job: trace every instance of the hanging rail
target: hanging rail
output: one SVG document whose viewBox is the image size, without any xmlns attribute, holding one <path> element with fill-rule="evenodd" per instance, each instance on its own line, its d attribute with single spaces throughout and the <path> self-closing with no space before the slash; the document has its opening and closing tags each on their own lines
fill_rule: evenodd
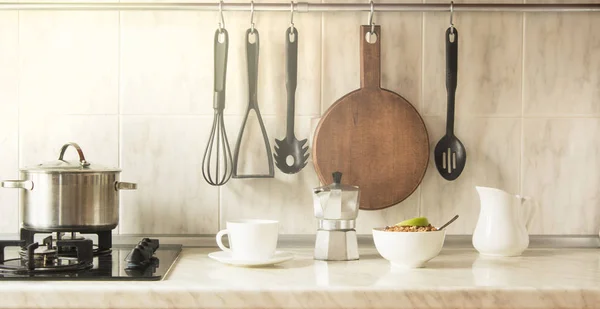
<svg viewBox="0 0 600 309">
<path fill-rule="evenodd" d="M 132 10 L 136 11 L 145 10 L 168 10 L 219 11 L 219 3 L 170 3 L 101 2 L 1 2 L 0 10 L 103 10 L 107 11 L 114 10 L 121 11 Z M 452 9 L 457 12 L 600 12 L 600 4 L 587 3 L 571 4 L 479 4 L 455 3 Z M 375 3 L 373 11 L 384 12 L 394 11 L 399 12 L 450 12 L 450 5 L 446 3 Z M 317 3 L 295 2 L 294 7 L 295 12 L 319 12 L 342 11 L 371 11 L 370 3 Z M 254 3 L 254 11 L 290 11 L 290 2 L 285 3 Z M 250 3 L 225 3 L 221 4 L 224 11 L 250 11 Z"/>
</svg>

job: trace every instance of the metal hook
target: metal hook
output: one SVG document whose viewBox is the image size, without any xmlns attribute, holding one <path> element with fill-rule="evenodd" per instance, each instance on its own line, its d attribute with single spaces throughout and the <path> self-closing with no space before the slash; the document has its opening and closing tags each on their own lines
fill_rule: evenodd
<svg viewBox="0 0 600 309">
<path fill-rule="evenodd" d="M 294 5 L 294 1 L 291 1 L 291 12 L 290 27 L 293 31 L 294 28 L 294 12 L 295 8 Z"/>
<path fill-rule="evenodd" d="M 220 33 L 225 28 L 225 24 L 224 19 L 222 7 L 223 3 L 223 1 L 220 1 L 219 4 L 219 9 L 220 19 L 219 24 L 218 22 Z"/>
<path fill-rule="evenodd" d="M 251 33 L 254 33 L 254 26 L 255 26 L 253 18 L 254 18 L 254 3 L 255 2 L 251 1 L 250 6 L 251 14 L 250 18 L 251 26 Z"/>
<path fill-rule="evenodd" d="M 453 15 L 453 1 L 451 1 L 450 4 L 450 33 L 453 34 L 454 34 L 454 30 Z"/>
<path fill-rule="evenodd" d="M 371 27 L 370 34 L 373 35 L 374 33 L 375 27 L 375 23 L 373 22 L 374 8 L 374 4 L 373 0 L 371 0 L 370 3 L 370 11 L 368 19 L 368 23 Z"/>
</svg>

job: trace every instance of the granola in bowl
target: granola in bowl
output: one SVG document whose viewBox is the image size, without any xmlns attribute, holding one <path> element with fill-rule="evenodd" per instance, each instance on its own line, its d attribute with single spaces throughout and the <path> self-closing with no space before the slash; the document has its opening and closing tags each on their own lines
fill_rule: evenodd
<svg viewBox="0 0 600 309">
<path fill-rule="evenodd" d="M 396 225 L 390 226 L 386 226 L 383 231 L 390 232 L 423 232 L 438 231 L 436 230 L 438 229 L 430 224 L 426 226 L 400 226 Z"/>
</svg>

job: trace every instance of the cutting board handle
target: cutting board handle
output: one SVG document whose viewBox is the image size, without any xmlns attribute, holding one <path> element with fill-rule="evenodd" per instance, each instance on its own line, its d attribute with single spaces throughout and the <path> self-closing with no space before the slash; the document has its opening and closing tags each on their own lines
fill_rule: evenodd
<svg viewBox="0 0 600 309">
<path fill-rule="evenodd" d="M 380 88 L 380 79 L 381 75 L 380 68 L 380 53 L 381 31 L 380 26 L 375 26 L 374 31 L 376 35 L 376 42 L 370 44 L 367 40 L 367 35 L 371 30 L 371 25 L 362 25 L 360 31 L 360 38 L 361 76 L 361 88 Z"/>
</svg>

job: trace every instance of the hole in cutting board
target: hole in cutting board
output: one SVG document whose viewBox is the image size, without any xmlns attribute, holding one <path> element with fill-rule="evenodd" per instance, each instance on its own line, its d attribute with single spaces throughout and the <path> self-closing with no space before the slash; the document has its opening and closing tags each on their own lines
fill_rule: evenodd
<svg viewBox="0 0 600 309">
<path fill-rule="evenodd" d="M 295 43 L 295 35 L 292 31 L 289 35 L 289 41 L 293 43 L 294 41 Z"/>
<path fill-rule="evenodd" d="M 217 38 L 219 43 L 224 43 L 225 39 L 225 34 L 222 32 L 218 34 L 218 38 Z"/>
<path fill-rule="evenodd" d="M 378 38 L 376 33 L 367 32 L 365 36 L 365 41 L 371 44 L 372 44 L 376 43 Z"/>
</svg>

